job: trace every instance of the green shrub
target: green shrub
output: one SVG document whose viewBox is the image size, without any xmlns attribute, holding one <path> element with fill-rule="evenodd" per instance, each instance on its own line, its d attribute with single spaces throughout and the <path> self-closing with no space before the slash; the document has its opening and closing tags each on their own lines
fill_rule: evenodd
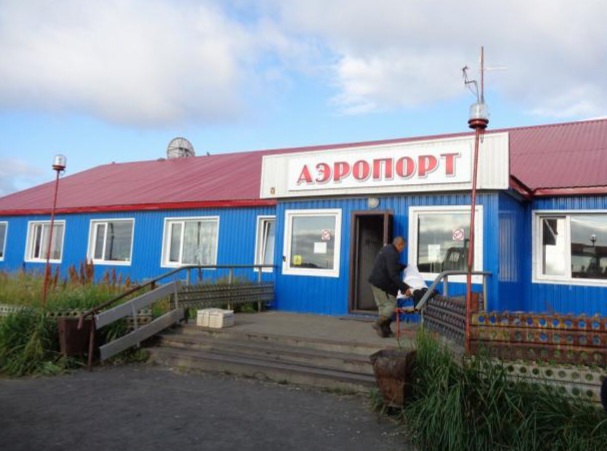
<svg viewBox="0 0 607 451">
<path fill-rule="evenodd" d="M 29 374 L 54 374 L 62 371 L 73 363 L 59 354 L 58 334 L 55 321 L 47 317 L 46 313 L 42 310 L 26 309 L 19 312 L 13 313 L 0 321 L 0 372 L 12 376 L 21 376 Z"/>
<path fill-rule="evenodd" d="M 31 374 L 54 374 L 83 363 L 74 358 L 67 358 L 61 355 L 60 350 L 57 323 L 57 313 L 76 311 L 84 312 L 113 298 L 124 292 L 130 283 L 122 285 L 119 277 L 107 272 L 101 283 L 93 284 L 93 265 L 83 264 L 78 272 L 75 268 L 70 268 L 68 277 L 61 281 L 58 272 L 51 276 L 48 286 L 48 294 L 45 306 L 40 304 L 44 281 L 43 274 L 22 271 L 12 274 L 0 271 L 0 303 L 23 307 L 23 309 L 0 319 L 0 373 L 12 376 L 21 376 Z M 120 320 L 100 330 L 97 336 L 97 345 L 105 343 L 123 335 L 127 332 L 127 320 Z M 121 356 L 122 361 L 141 360 L 144 353 L 131 352 Z"/>
<path fill-rule="evenodd" d="M 448 348 L 426 333 L 420 332 L 417 341 L 416 365 L 412 379 L 413 387 L 413 396 L 402 412 L 402 418 L 414 444 L 420 449 L 431 451 L 490 450 L 543 451 L 577 450 L 592 451 L 605 450 L 607 441 L 607 420 L 603 412 L 587 400 L 561 393 L 555 388 L 544 383 L 532 384 L 509 379 L 507 368 L 483 356 L 472 359 L 457 359 Z"/>
</svg>

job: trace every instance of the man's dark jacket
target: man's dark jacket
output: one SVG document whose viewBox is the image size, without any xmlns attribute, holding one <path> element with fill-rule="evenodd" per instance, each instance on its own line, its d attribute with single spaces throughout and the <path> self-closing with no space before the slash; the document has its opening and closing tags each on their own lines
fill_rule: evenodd
<svg viewBox="0 0 607 451">
<path fill-rule="evenodd" d="M 391 295 L 396 296 L 400 288 L 403 293 L 410 287 L 403 282 L 400 273 L 406 266 L 399 262 L 400 254 L 394 245 L 388 244 L 383 247 L 377 256 L 370 276 L 368 280 L 372 285 L 382 290 Z"/>
</svg>

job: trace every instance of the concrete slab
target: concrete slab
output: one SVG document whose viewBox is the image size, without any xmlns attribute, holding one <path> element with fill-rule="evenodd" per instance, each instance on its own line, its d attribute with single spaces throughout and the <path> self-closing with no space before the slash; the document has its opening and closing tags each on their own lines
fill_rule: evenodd
<svg viewBox="0 0 607 451">
<path fill-rule="evenodd" d="M 395 337 L 387 338 L 380 338 L 370 325 L 375 318 L 371 316 L 349 316 L 341 317 L 271 311 L 257 313 L 236 313 L 233 327 L 241 331 L 298 337 L 371 344 L 376 345 L 378 349 L 386 347 L 396 347 L 400 345 L 404 347 L 411 346 L 414 341 L 416 332 L 419 326 L 417 323 L 400 322 L 401 334 L 399 340 Z M 392 323 L 392 330 L 396 332 L 396 323 Z"/>
</svg>

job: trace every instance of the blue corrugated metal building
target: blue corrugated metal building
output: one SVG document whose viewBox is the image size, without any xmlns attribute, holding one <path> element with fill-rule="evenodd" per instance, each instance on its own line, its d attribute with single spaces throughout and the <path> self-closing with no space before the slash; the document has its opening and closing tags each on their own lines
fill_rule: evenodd
<svg viewBox="0 0 607 451">
<path fill-rule="evenodd" d="M 276 310 L 334 315 L 376 311 L 366 279 L 377 251 L 393 236 L 403 235 L 409 243 L 402 261 L 417 265 L 428 284 L 445 269 L 464 269 L 470 233 L 472 134 L 459 134 L 307 148 L 285 149 L 107 165 L 61 178 L 49 258 L 53 268 L 66 275 L 68 268 L 92 260 L 98 278 L 108 270 L 136 282 L 155 277 L 183 264 L 275 264 L 263 277 L 276 281 Z M 564 312 L 607 315 L 604 298 L 607 290 L 607 119 L 487 132 L 480 147 L 475 224 L 474 269 L 488 272 L 486 309 L 493 310 Z M 48 252 L 53 182 L 0 198 L 0 270 L 10 272 L 24 269 L 43 272 Z M 449 278 L 450 294 L 465 293 L 464 275 Z M 220 271 L 205 271 L 203 278 L 223 277 Z M 481 290 L 481 277 L 474 277 L 474 290 Z M 242 271 L 242 277 L 256 277 L 254 270 Z"/>
</svg>

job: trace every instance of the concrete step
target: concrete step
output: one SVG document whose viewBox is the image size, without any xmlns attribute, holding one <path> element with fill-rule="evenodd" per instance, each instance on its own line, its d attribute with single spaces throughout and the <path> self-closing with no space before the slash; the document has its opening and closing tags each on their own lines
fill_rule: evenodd
<svg viewBox="0 0 607 451">
<path fill-rule="evenodd" d="M 376 384 L 369 356 L 378 350 L 377 345 L 304 337 L 287 336 L 262 332 L 240 331 L 236 328 L 212 329 L 188 324 L 170 329 L 159 335 L 155 347 L 151 348 L 152 359 L 156 363 L 188 370 L 199 371 L 221 372 L 271 380 L 276 382 L 315 386 L 322 388 L 366 392 Z"/>
<path fill-rule="evenodd" d="M 155 363 L 191 371 L 215 372 L 256 378 L 277 382 L 311 386 L 336 390 L 344 390 L 363 393 L 376 385 L 375 377 L 364 374 L 359 374 L 291 363 L 285 363 L 251 357 L 218 354 L 201 350 L 195 350 L 157 347 L 152 349 L 152 359 Z"/>
<path fill-rule="evenodd" d="M 236 327 L 220 328 L 216 328 L 200 327 L 190 323 L 168 330 L 166 334 L 185 334 L 218 338 L 219 337 L 231 337 L 240 340 L 241 342 L 274 343 L 291 346 L 308 348 L 332 352 L 336 352 L 352 354 L 356 354 L 367 357 L 380 349 L 395 347 L 394 344 L 384 343 L 381 345 L 374 343 L 369 343 L 362 341 L 348 341 L 320 338 L 278 334 L 274 334 L 266 332 L 260 332 L 244 331 Z"/>
<path fill-rule="evenodd" d="M 292 363 L 305 364 L 317 367 L 373 375 L 373 371 L 368 355 L 338 352 L 300 346 L 285 345 L 280 342 L 273 342 L 243 341 L 236 337 L 230 336 L 212 336 L 200 334 L 163 334 L 159 339 L 159 346 L 174 348 L 196 350 L 203 350 L 211 353 L 238 356 L 248 356 L 286 363 Z"/>
</svg>

